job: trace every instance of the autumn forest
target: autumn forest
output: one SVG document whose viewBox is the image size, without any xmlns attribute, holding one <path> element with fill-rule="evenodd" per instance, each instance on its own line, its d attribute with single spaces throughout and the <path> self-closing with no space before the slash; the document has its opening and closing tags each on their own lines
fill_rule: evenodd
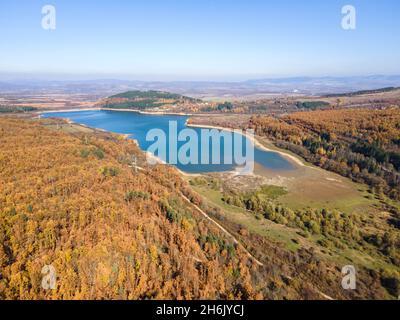
<svg viewBox="0 0 400 320">
<path fill-rule="evenodd" d="M 241 194 L 207 178 L 203 181 L 183 178 L 174 168 L 164 165 L 148 166 L 144 154 L 132 140 L 120 135 L 82 128 L 59 119 L 40 120 L 2 117 L 0 121 L 0 299 L 320 299 L 387 298 L 396 294 L 399 287 L 398 268 L 398 212 L 392 205 L 392 225 L 387 225 L 379 238 L 369 239 L 359 218 L 328 211 L 292 211 L 276 203 L 276 199 L 286 193 L 271 189 L 253 193 Z M 374 115 L 351 120 L 353 125 L 335 126 L 333 132 L 323 113 L 295 114 L 279 120 L 256 117 L 249 122 L 258 133 L 276 139 L 277 145 L 292 150 L 299 148 L 308 160 L 358 181 L 370 183 L 375 192 L 389 199 L 398 199 L 398 142 L 395 138 L 398 131 L 398 110 L 385 111 L 385 122 L 379 123 Z M 303 233 L 302 240 L 319 235 L 328 244 L 342 248 L 364 246 L 382 257 L 385 267 L 379 271 L 361 267 L 359 271 L 359 285 L 357 291 L 344 291 L 340 285 L 342 264 L 333 259 L 322 258 L 315 246 L 302 246 L 294 250 L 275 240 L 262 236 L 240 224 L 225 218 L 221 209 L 197 192 L 196 186 L 222 192 L 220 198 L 230 208 L 244 208 L 253 215 L 263 214 L 262 218 Z M 57 272 L 57 284 L 55 290 L 43 290 L 41 284 L 44 265 L 52 265 Z M 376 158 L 365 144 L 374 142 L 377 150 L 385 150 L 381 158 Z M 314 134 L 310 122 L 325 134 L 319 137 Z M 331 242 L 340 234 L 344 243 Z M 362 150 L 354 157 L 356 150 Z M 310 223 L 313 218 L 317 224 Z"/>
</svg>

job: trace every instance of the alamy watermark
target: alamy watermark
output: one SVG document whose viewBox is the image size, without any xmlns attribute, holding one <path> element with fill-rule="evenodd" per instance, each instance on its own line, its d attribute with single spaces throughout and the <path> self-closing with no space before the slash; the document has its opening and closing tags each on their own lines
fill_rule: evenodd
<svg viewBox="0 0 400 320">
<path fill-rule="evenodd" d="M 341 25 L 344 30 L 355 30 L 356 28 L 356 8 L 352 5 L 346 5 L 342 7 L 342 13 L 343 17 L 342 18 Z"/>
<path fill-rule="evenodd" d="M 55 30 L 56 28 L 56 8 L 52 5 L 46 5 L 44 6 L 43 6 L 41 11 L 43 16 L 42 15 L 41 25 L 44 30 Z"/>
<path fill-rule="evenodd" d="M 344 30 L 355 30 L 356 28 L 357 19 L 356 10 L 355 6 L 349 4 L 342 7 L 341 11 L 342 15 L 341 26 Z M 41 11 L 42 15 L 41 25 L 44 30 L 56 30 L 56 9 L 54 5 L 46 4 L 48 5 L 43 6 Z"/>
<path fill-rule="evenodd" d="M 178 131 L 178 125 L 176 121 L 170 121 L 169 126 L 168 135 L 164 130 L 158 129 L 153 129 L 148 132 L 146 136 L 146 141 L 152 143 L 147 150 L 148 157 L 147 158 L 149 164 L 154 165 L 160 161 L 173 165 L 233 165 L 236 169 L 237 173 L 245 175 L 253 173 L 254 169 L 254 130 L 246 130 L 246 132 L 236 129 L 231 131 L 214 129 L 201 129 L 200 132 L 193 129 L 188 128 Z M 157 155 L 158 159 L 153 156 Z"/>
<path fill-rule="evenodd" d="M 356 270 L 354 266 L 352 265 L 347 265 L 342 268 L 342 274 L 343 276 L 341 284 L 342 284 L 342 288 L 345 290 L 356 290 Z"/>
<path fill-rule="evenodd" d="M 44 290 L 55 290 L 56 288 L 56 279 L 57 277 L 55 268 L 51 265 L 46 265 L 42 268 L 41 272 L 43 276 L 42 279 L 41 285 Z"/>
<path fill-rule="evenodd" d="M 355 6 L 349 4 L 342 7 L 341 11 L 342 15 L 341 26 L 344 30 L 356 30 L 357 19 L 356 10 Z M 43 6 L 41 10 L 42 16 L 41 25 L 44 30 L 56 30 L 56 9 L 54 5 L 46 4 L 48 5 Z"/>
</svg>

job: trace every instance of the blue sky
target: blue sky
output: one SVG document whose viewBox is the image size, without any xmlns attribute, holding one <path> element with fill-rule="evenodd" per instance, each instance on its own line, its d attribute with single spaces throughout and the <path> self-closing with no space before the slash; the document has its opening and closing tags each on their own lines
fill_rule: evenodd
<svg viewBox="0 0 400 320">
<path fill-rule="evenodd" d="M 0 73 L 65 74 L 95 75 L 99 77 L 117 76 L 126 78 L 173 79 L 222 79 L 295 76 L 400 74 L 400 0 L 273 0 L 108 0 L 45 0 L 0 0 Z M 47 4 L 55 5 L 57 12 L 57 28 L 53 31 L 46 31 L 41 28 L 41 8 Z M 357 30 L 346 31 L 341 28 L 341 8 L 349 3 L 357 9 Z"/>
</svg>

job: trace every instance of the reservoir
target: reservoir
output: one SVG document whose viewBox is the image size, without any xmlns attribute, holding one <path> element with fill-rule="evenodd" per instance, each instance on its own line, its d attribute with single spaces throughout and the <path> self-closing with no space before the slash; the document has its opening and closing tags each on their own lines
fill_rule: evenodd
<svg viewBox="0 0 400 320">
<path fill-rule="evenodd" d="M 155 115 L 126 111 L 93 110 L 92 111 L 54 112 L 42 114 L 43 118 L 63 118 L 68 119 L 76 123 L 120 134 L 128 134 L 131 138 L 136 140 L 143 151 L 147 151 L 155 141 L 147 141 L 146 137 L 151 130 L 160 129 L 168 135 L 171 123 L 176 124 L 178 133 L 187 128 L 186 123 L 189 116 L 167 115 Z M 212 144 L 209 147 L 210 158 L 215 153 L 220 153 L 221 162 L 217 164 L 200 164 L 190 164 L 172 163 L 181 170 L 188 173 L 196 173 L 219 172 L 233 171 L 238 167 L 238 163 L 224 163 L 224 139 L 221 139 L 220 145 L 216 146 Z M 262 150 L 254 146 L 254 161 L 267 169 L 277 171 L 286 171 L 295 169 L 292 163 L 280 154 L 275 152 Z M 244 155 L 246 151 L 246 145 L 254 143 L 244 135 L 236 136 L 237 139 L 242 139 L 242 151 Z M 196 132 L 198 137 L 199 153 L 201 153 L 201 128 L 189 128 Z M 168 150 L 165 159 L 161 159 L 168 163 L 172 155 Z M 178 149 L 187 142 L 178 140 L 177 145 Z M 167 137 L 166 144 L 167 150 L 169 149 L 169 140 Z M 240 134 L 236 133 L 231 136 Z"/>
</svg>

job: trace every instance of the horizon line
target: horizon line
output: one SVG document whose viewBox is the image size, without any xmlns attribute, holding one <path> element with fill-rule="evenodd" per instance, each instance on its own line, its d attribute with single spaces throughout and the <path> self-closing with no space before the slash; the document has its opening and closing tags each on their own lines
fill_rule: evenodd
<svg viewBox="0 0 400 320">
<path fill-rule="evenodd" d="M 343 75 L 279 75 L 231 75 L 194 75 L 190 78 L 182 78 L 178 75 L 168 75 L 164 74 L 154 75 L 150 74 L 136 75 L 111 74 L 84 73 L 86 74 L 72 73 L 46 73 L 14 72 L 0 72 L 0 81 L 4 82 L 13 81 L 53 81 L 62 82 L 69 81 L 73 82 L 78 81 L 110 81 L 145 82 L 241 82 L 267 80 L 306 79 L 328 79 L 359 78 L 388 77 L 400 77 L 400 73 L 379 73 L 365 74 Z"/>
</svg>

